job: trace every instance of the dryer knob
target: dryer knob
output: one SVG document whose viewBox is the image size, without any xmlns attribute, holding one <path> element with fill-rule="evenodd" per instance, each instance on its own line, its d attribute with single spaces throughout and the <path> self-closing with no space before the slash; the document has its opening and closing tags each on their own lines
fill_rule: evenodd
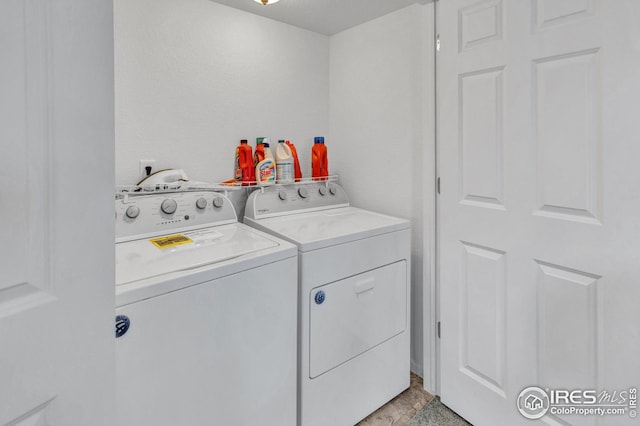
<svg viewBox="0 0 640 426">
<path fill-rule="evenodd" d="M 337 188 L 335 186 L 331 186 L 329 189 L 330 194 L 332 195 L 336 195 L 337 191 Z"/>
<path fill-rule="evenodd" d="M 127 218 L 131 219 L 135 219 L 139 215 L 140 211 L 138 207 L 134 206 L 129 206 L 126 210 L 125 214 Z"/>
<path fill-rule="evenodd" d="M 307 198 L 309 194 L 307 188 L 302 187 L 298 189 L 298 193 L 301 198 Z"/>
<path fill-rule="evenodd" d="M 115 319 L 115 337 L 117 338 L 121 337 L 125 334 L 126 334 L 130 327 L 130 318 L 125 315 L 117 315 Z"/>
<path fill-rule="evenodd" d="M 166 214 L 174 214 L 177 209 L 177 203 L 175 200 L 171 199 L 166 199 L 162 202 L 161 207 L 161 211 Z"/>
<path fill-rule="evenodd" d="M 287 193 L 284 191 L 279 191 L 278 196 L 280 200 L 285 201 L 287 198 Z"/>
<path fill-rule="evenodd" d="M 320 188 L 319 186 L 319 192 L 321 196 L 325 196 L 327 193 L 327 188 L 325 186 L 321 186 Z"/>
<path fill-rule="evenodd" d="M 196 207 L 201 210 L 206 208 L 207 204 L 207 202 L 205 198 L 199 198 L 196 202 Z"/>
<path fill-rule="evenodd" d="M 224 204 L 224 199 L 221 197 L 217 197 L 213 199 L 213 203 L 214 207 L 219 208 L 221 208 Z"/>
</svg>

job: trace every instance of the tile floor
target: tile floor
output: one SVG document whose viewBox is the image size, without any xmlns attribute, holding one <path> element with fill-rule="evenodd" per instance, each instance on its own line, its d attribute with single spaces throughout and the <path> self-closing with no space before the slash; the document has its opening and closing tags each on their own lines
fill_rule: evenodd
<svg viewBox="0 0 640 426">
<path fill-rule="evenodd" d="M 417 413 L 428 403 L 433 399 L 433 396 L 424 390 L 422 378 L 412 373 L 409 388 L 379 409 L 360 422 L 357 426 L 406 426 Z"/>
<path fill-rule="evenodd" d="M 410 421 L 408 426 L 473 426 L 450 409 L 440 401 L 439 397 L 436 396 Z"/>
</svg>

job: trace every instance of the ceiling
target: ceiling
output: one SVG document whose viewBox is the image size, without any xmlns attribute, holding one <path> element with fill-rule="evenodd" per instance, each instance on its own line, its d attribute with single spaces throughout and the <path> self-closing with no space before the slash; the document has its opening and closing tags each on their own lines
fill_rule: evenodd
<svg viewBox="0 0 640 426">
<path fill-rule="evenodd" d="M 275 4 L 264 6 L 253 0 L 212 0 L 212 1 L 289 24 L 315 32 L 327 35 L 331 35 L 405 7 L 414 3 L 425 3 L 429 0 L 281 0 Z"/>
</svg>

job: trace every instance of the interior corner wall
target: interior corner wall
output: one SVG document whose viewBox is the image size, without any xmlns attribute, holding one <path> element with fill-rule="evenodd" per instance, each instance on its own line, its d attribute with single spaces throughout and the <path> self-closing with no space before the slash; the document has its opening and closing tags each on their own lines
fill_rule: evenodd
<svg viewBox="0 0 640 426">
<path fill-rule="evenodd" d="M 423 281 L 428 264 L 424 247 L 425 214 L 424 210 L 425 182 L 429 180 L 424 171 L 425 156 L 434 155 L 425 148 L 434 144 L 427 125 L 429 111 L 425 104 L 427 74 L 434 71 L 427 69 L 429 50 L 424 30 L 433 24 L 427 21 L 427 5 L 416 4 L 339 33 L 330 38 L 330 138 L 327 143 L 331 173 L 338 173 L 352 205 L 410 219 L 412 228 L 412 250 L 411 363 L 413 371 L 423 377 L 423 286 L 428 287 Z"/>
<path fill-rule="evenodd" d="M 431 72 L 427 59 L 433 52 L 423 33 L 433 24 L 427 20 L 427 5 L 416 4 L 329 37 L 241 11 L 207 0 L 114 0 L 115 62 L 116 185 L 134 184 L 140 178 L 138 160 L 156 159 L 155 170 L 166 168 L 183 168 L 191 179 L 213 182 L 231 178 L 234 150 L 240 139 L 254 140 L 260 136 L 292 139 L 296 144 L 305 176 L 310 175 L 310 152 L 314 136 L 327 136 L 331 173 L 338 173 L 353 205 L 410 219 L 412 224 L 412 370 L 423 376 L 423 288 L 428 289 L 428 244 L 423 236 L 429 233 L 429 172 L 423 168 L 430 153 L 429 121 L 424 76 Z"/>
<path fill-rule="evenodd" d="M 314 136 L 328 136 L 329 127 L 329 37 L 205 0 L 114 0 L 115 56 L 116 185 L 133 185 L 140 179 L 139 159 L 156 159 L 155 170 L 166 168 L 183 168 L 191 179 L 209 182 L 215 182 L 233 177 L 234 151 L 240 139 L 249 139 L 254 145 L 256 137 L 265 136 L 274 139 L 290 139 L 296 144 L 305 176 L 310 174 L 310 152 Z"/>
</svg>

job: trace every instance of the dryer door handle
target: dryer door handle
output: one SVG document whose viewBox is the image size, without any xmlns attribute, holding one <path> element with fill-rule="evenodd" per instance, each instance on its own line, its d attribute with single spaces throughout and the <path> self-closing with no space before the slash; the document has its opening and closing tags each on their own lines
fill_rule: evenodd
<svg viewBox="0 0 640 426">
<path fill-rule="evenodd" d="M 375 287 L 375 278 L 373 277 L 369 277 L 369 278 L 359 281 L 354 284 L 354 291 L 356 294 L 360 294 L 374 289 Z"/>
</svg>

